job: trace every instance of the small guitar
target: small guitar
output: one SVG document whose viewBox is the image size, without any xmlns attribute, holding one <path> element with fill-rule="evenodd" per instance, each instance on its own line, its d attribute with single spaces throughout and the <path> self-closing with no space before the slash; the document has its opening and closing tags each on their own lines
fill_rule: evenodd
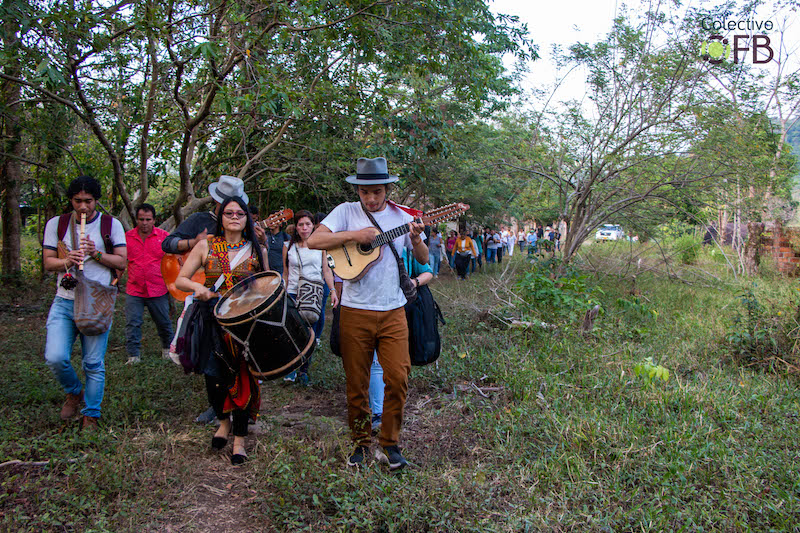
<svg viewBox="0 0 800 533">
<path fill-rule="evenodd" d="M 409 225 L 405 224 L 391 230 L 378 234 L 370 244 L 364 245 L 354 242 L 349 242 L 327 251 L 327 263 L 342 280 L 356 281 L 362 278 L 366 273 L 381 257 L 384 245 L 411 231 Z M 454 203 L 433 210 L 415 220 L 426 225 L 432 225 L 449 219 L 456 218 L 469 209 L 469 205 L 462 203 Z"/>
<path fill-rule="evenodd" d="M 191 294 L 180 290 L 175 286 L 175 282 L 184 263 L 190 251 L 180 254 L 166 254 L 162 257 L 161 264 L 161 272 L 164 280 L 171 295 L 178 301 L 184 301 L 187 296 Z M 283 210 L 275 212 L 265 219 L 256 223 L 261 227 L 268 230 L 278 227 L 292 218 L 294 214 L 292 210 L 287 208 Z M 201 268 L 192 276 L 191 280 L 203 284 L 205 281 L 205 275 Z"/>
</svg>

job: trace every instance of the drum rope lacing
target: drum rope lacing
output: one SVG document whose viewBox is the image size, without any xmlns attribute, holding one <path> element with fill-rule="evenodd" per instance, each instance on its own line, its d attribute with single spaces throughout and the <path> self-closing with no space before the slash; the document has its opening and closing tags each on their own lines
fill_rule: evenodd
<svg viewBox="0 0 800 533">
<path fill-rule="evenodd" d="M 261 323 L 266 325 L 280 327 L 287 336 L 298 352 L 302 352 L 302 348 L 297 343 L 286 326 L 286 320 L 288 308 L 288 299 L 283 299 L 281 322 L 276 322 L 260 319 L 255 319 L 251 325 L 245 340 L 241 339 L 237 336 L 225 326 L 221 326 L 224 331 L 234 340 L 243 347 L 243 354 L 246 360 L 250 361 L 259 374 L 264 374 L 255 357 L 253 356 L 249 346 L 249 340 L 257 324 Z"/>
</svg>

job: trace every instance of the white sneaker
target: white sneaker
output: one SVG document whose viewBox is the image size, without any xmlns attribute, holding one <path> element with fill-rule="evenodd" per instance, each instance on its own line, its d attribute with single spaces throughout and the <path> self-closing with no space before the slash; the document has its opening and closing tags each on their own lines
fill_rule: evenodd
<svg viewBox="0 0 800 533">
<path fill-rule="evenodd" d="M 129 357 L 125 364 L 128 365 L 141 363 L 141 358 L 139 357 Z"/>
</svg>

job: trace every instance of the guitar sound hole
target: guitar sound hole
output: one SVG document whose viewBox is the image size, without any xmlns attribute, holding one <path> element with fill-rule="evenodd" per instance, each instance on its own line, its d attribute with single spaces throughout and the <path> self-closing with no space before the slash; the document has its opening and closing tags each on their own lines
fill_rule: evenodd
<svg viewBox="0 0 800 533">
<path fill-rule="evenodd" d="M 371 245 L 367 244 L 368 245 L 362 244 L 358 244 L 358 249 L 361 253 L 366 254 L 371 253 L 372 249 Z"/>
</svg>

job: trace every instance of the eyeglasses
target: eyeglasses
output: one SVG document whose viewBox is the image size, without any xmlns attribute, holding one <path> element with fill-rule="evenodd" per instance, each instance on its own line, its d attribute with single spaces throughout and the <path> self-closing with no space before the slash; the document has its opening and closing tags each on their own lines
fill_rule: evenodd
<svg viewBox="0 0 800 533">
<path fill-rule="evenodd" d="M 242 211 L 233 212 L 229 211 L 225 211 L 224 213 L 223 211 L 223 216 L 230 219 L 235 219 L 244 218 L 246 217 L 246 213 Z"/>
</svg>

